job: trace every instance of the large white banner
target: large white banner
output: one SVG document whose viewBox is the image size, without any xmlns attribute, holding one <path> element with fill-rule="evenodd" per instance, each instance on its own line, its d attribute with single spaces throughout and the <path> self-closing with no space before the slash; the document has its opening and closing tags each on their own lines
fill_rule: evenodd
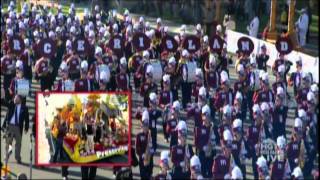
<svg viewBox="0 0 320 180">
<path fill-rule="evenodd" d="M 232 53 L 236 52 L 238 48 L 237 46 L 237 42 L 239 38 L 244 36 L 249 38 L 253 41 L 254 45 L 254 49 L 253 53 L 255 54 L 259 53 L 260 47 L 264 44 L 266 45 L 267 49 L 267 54 L 269 54 L 270 58 L 268 62 L 267 61 L 267 65 L 271 67 L 278 56 L 278 52 L 276 49 L 274 44 L 249 36 L 248 35 L 237 32 L 231 30 L 227 30 L 226 33 L 227 51 Z M 286 59 L 292 62 L 294 66 L 291 66 L 290 72 L 296 71 L 295 62 L 299 57 L 299 55 L 302 59 L 303 69 L 304 72 L 311 72 L 313 76 L 313 80 L 318 83 L 319 81 L 319 57 L 315 57 L 308 55 L 307 54 L 295 51 L 292 51 L 290 54 L 286 55 Z"/>
</svg>

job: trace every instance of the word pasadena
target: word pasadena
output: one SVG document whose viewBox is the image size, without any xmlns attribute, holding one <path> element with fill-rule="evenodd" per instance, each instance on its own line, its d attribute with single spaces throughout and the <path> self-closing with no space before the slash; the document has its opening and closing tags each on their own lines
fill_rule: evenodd
<svg viewBox="0 0 320 180">
<path fill-rule="evenodd" d="M 98 158 L 105 157 L 109 157 L 115 155 L 121 155 L 126 154 L 124 153 L 128 151 L 128 146 L 121 146 L 117 148 L 108 149 L 110 150 L 101 151 L 97 151 L 96 154 Z"/>
</svg>

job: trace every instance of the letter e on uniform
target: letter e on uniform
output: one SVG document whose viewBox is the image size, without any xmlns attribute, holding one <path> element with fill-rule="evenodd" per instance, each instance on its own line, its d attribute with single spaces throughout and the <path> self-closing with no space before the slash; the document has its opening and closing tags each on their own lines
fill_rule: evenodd
<svg viewBox="0 0 320 180">
<path fill-rule="evenodd" d="M 168 49 L 172 49 L 173 47 L 172 41 L 170 40 L 166 40 L 166 45 Z"/>
<path fill-rule="evenodd" d="M 82 40 L 78 40 L 77 43 L 77 50 L 80 51 L 84 51 L 84 43 L 86 43 Z"/>
<path fill-rule="evenodd" d="M 14 39 L 13 41 L 14 49 L 17 50 L 21 50 L 20 44 L 19 40 Z"/>
<path fill-rule="evenodd" d="M 51 52 L 51 44 L 49 43 L 45 43 L 44 46 L 44 51 L 46 54 L 50 54 Z"/>
</svg>

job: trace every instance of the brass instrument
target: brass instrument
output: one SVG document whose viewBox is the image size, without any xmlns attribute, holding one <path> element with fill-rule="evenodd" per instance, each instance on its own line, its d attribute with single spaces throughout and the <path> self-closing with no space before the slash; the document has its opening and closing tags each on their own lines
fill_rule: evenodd
<svg viewBox="0 0 320 180">
<path fill-rule="evenodd" d="M 145 150 L 143 162 L 144 166 L 148 166 L 150 163 L 151 156 L 150 151 L 150 147 L 152 147 L 151 131 L 149 130 L 148 129 L 148 134 L 147 141 L 146 150 Z"/>
<path fill-rule="evenodd" d="M 300 148 L 298 149 L 300 149 L 299 153 L 298 162 L 299 167 L 302 169 L 304 168 L 305 162 L 306 157 L 307 157 L 305 148 L 305 144 L 303 139 L 301 139 Z"/>
</svg>

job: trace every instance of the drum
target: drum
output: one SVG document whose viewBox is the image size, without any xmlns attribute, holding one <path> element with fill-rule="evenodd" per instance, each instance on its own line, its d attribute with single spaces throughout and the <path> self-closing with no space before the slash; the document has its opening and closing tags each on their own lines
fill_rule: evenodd
<svg viewBox="0 0 320 180">
<path fill-rule="evenodd" d="M 74 84 L 72 80 L 66 80 L 62 83 L 64 83 L 64 91 L 74 91 Z"/>
<path fill-rule="evenodd" d="M 110 78 L 110 71 L 109 67 L 105 64 L 103 64 L 99 65 L 96 69 L 96 73 L 95 76 L 98 83 L 100 79 L 100 72 L 104 72 L 102 71 L 106 72 L 107 76 L 108 77 L 106 82 L 109 82 Z"/>
<path fill-rule="evenodd" d="M 150 64 L 153 68 L 153 79 L 155 83 L 157 83 L 161 81 L 162 80 L 163 72 L 161 64 L 159 60 L 153 59 L 155 60 L 151 60 L 150 63 Z"/>
<path fill-rule="evenodd" d="M 27 96 L 29 95 L 30 87 L 29 81 L 25 79 L 20 79 L 16 81 L 16 93 L 19 95 L 23 96 Z"/>
<path fill-rule="evenodd" d="M 196 69 L 197 67 L 196 62 L 189 62 L 186 64 L 187 68 L 187 82 L 191 83 L 196 81 Z"/>
</svg>

